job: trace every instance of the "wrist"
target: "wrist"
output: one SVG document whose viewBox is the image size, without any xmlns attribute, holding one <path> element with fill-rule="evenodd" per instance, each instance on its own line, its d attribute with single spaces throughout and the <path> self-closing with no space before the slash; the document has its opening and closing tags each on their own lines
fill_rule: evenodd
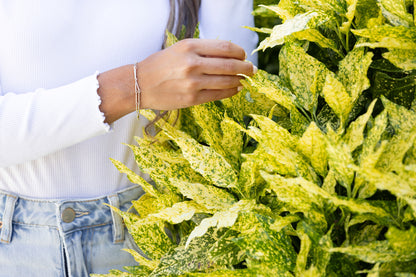
<svg viewBox="0 0 416 277">
<path fill-rule="evenodd" d="M 106 123 L 111 123 L 127 114 L 136 110 L 135 101 L 135 79 L 133 73 L 133 65 L 125 65 L 99 74 L 97 78 L 99 83 L 98 94 L 100 96 L 101 100 L 100 110 L 104 113 Z"/>
</svg>

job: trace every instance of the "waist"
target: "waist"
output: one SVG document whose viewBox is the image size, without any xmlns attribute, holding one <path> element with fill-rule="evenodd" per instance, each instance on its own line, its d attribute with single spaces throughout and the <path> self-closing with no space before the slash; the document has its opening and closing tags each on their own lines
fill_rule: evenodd
<svg viewBox="0 0 416 277">
<path fill-rule="evenodd" d="M 56 227 L 66 232 L 70 232 L 76 229 L 92 226 L 111 224 L 114 211 L 112 211 L 108 205 L 114 206 L 124 211 L 128 210 L 132 205 L 131 201 L 136 200 L 143 194 L 143 190 L 139 186 L 134 186 L 112 194 L 95 198 L 85 199 L 57 200 L 45 200 L 22 197 L 12 194 L 6 192 L 0 191 L 0 221 L 5 219 L 5 217 L 9 217 L 14 224 L 19 224 L 43 227 Z"/>
</svg>

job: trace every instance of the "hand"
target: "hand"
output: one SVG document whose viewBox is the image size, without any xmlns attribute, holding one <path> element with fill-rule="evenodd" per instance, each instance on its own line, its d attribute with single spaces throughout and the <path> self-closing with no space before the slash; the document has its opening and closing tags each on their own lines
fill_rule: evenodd
<svg viewBox="0 0 416 277">
<path fill-rule="evenodd" d="M 245 51 L 240 47 L 228 41 L 199 39 L 185 39 L 169 47 L 150 56 L 138 64 L 137 71 L 138 80 L 141 91 L 141 109 L 150 108 L 160 110 L 172 110 L 230 97 L 237 93 L 241 87 L 240 81 L 242 77 L 236 75 L 238 74 L 253 75 L 257 69 L 250 63 L 244 61 L 246 57 Z"/>
</svg>

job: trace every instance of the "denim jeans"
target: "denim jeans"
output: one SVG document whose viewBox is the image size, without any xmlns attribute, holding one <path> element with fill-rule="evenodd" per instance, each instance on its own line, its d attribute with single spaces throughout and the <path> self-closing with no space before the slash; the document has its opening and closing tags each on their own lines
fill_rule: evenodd
<svg viewBox="0 0 416 277">
<path fill-rule="evenodd" d="M 131 255 L 121 249 L 126 248 L 137 248 L 132 239 L 125 229 L 121 217 L 110 209 L 105 203 L 119 208 L 125 211 L 130 208 L 132 200 L 138 199 L 143 193 L 142 189 L 138 187 L 133 187 L 111 195 L 95 199 L 66 201 L 60 200 L 43 200 L 22 198 L 12 194 L 0 191 L 0 277 L 39 276 L 45 277 L 66 276 L 83 277 L 93 273 L 107 273 L 111 269 L 121 269 L 125 266 L 137 265 Z"/>
</svg>

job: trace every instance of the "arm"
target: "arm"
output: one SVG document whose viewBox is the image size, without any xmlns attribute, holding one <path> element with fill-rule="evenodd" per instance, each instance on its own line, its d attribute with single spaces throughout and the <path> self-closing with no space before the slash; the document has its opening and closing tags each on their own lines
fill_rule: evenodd
<svg viewBox="0 0 416 277">
<path fill-rule="evenodd" d="M 0 166 L 3 167 L 35 159 L 88 139 L 108 132 L 109 126 L 102 121 L 110 123 L 135 110 L 133 65 L 126 65 L 98 74 L 98 78 L 94 75 L 63 87 L 47 90 L 39 90 L 18 95 L 9 92 L 0 98 Z M 253 74 L 253 65 L 243 61 L 245 57 L 244 50 L 236 45 L 226 41 L 210 40 L 184 40 L 162 51 L 157 52 L 138 64 L 138 79 L 142 91 L 141 108 L 148 108 L 166 110 L 181 108 L 231 96 L 238 92 L 240 78 L 235 74 L 242 73 L 248 75 Z"/>
</svg>

